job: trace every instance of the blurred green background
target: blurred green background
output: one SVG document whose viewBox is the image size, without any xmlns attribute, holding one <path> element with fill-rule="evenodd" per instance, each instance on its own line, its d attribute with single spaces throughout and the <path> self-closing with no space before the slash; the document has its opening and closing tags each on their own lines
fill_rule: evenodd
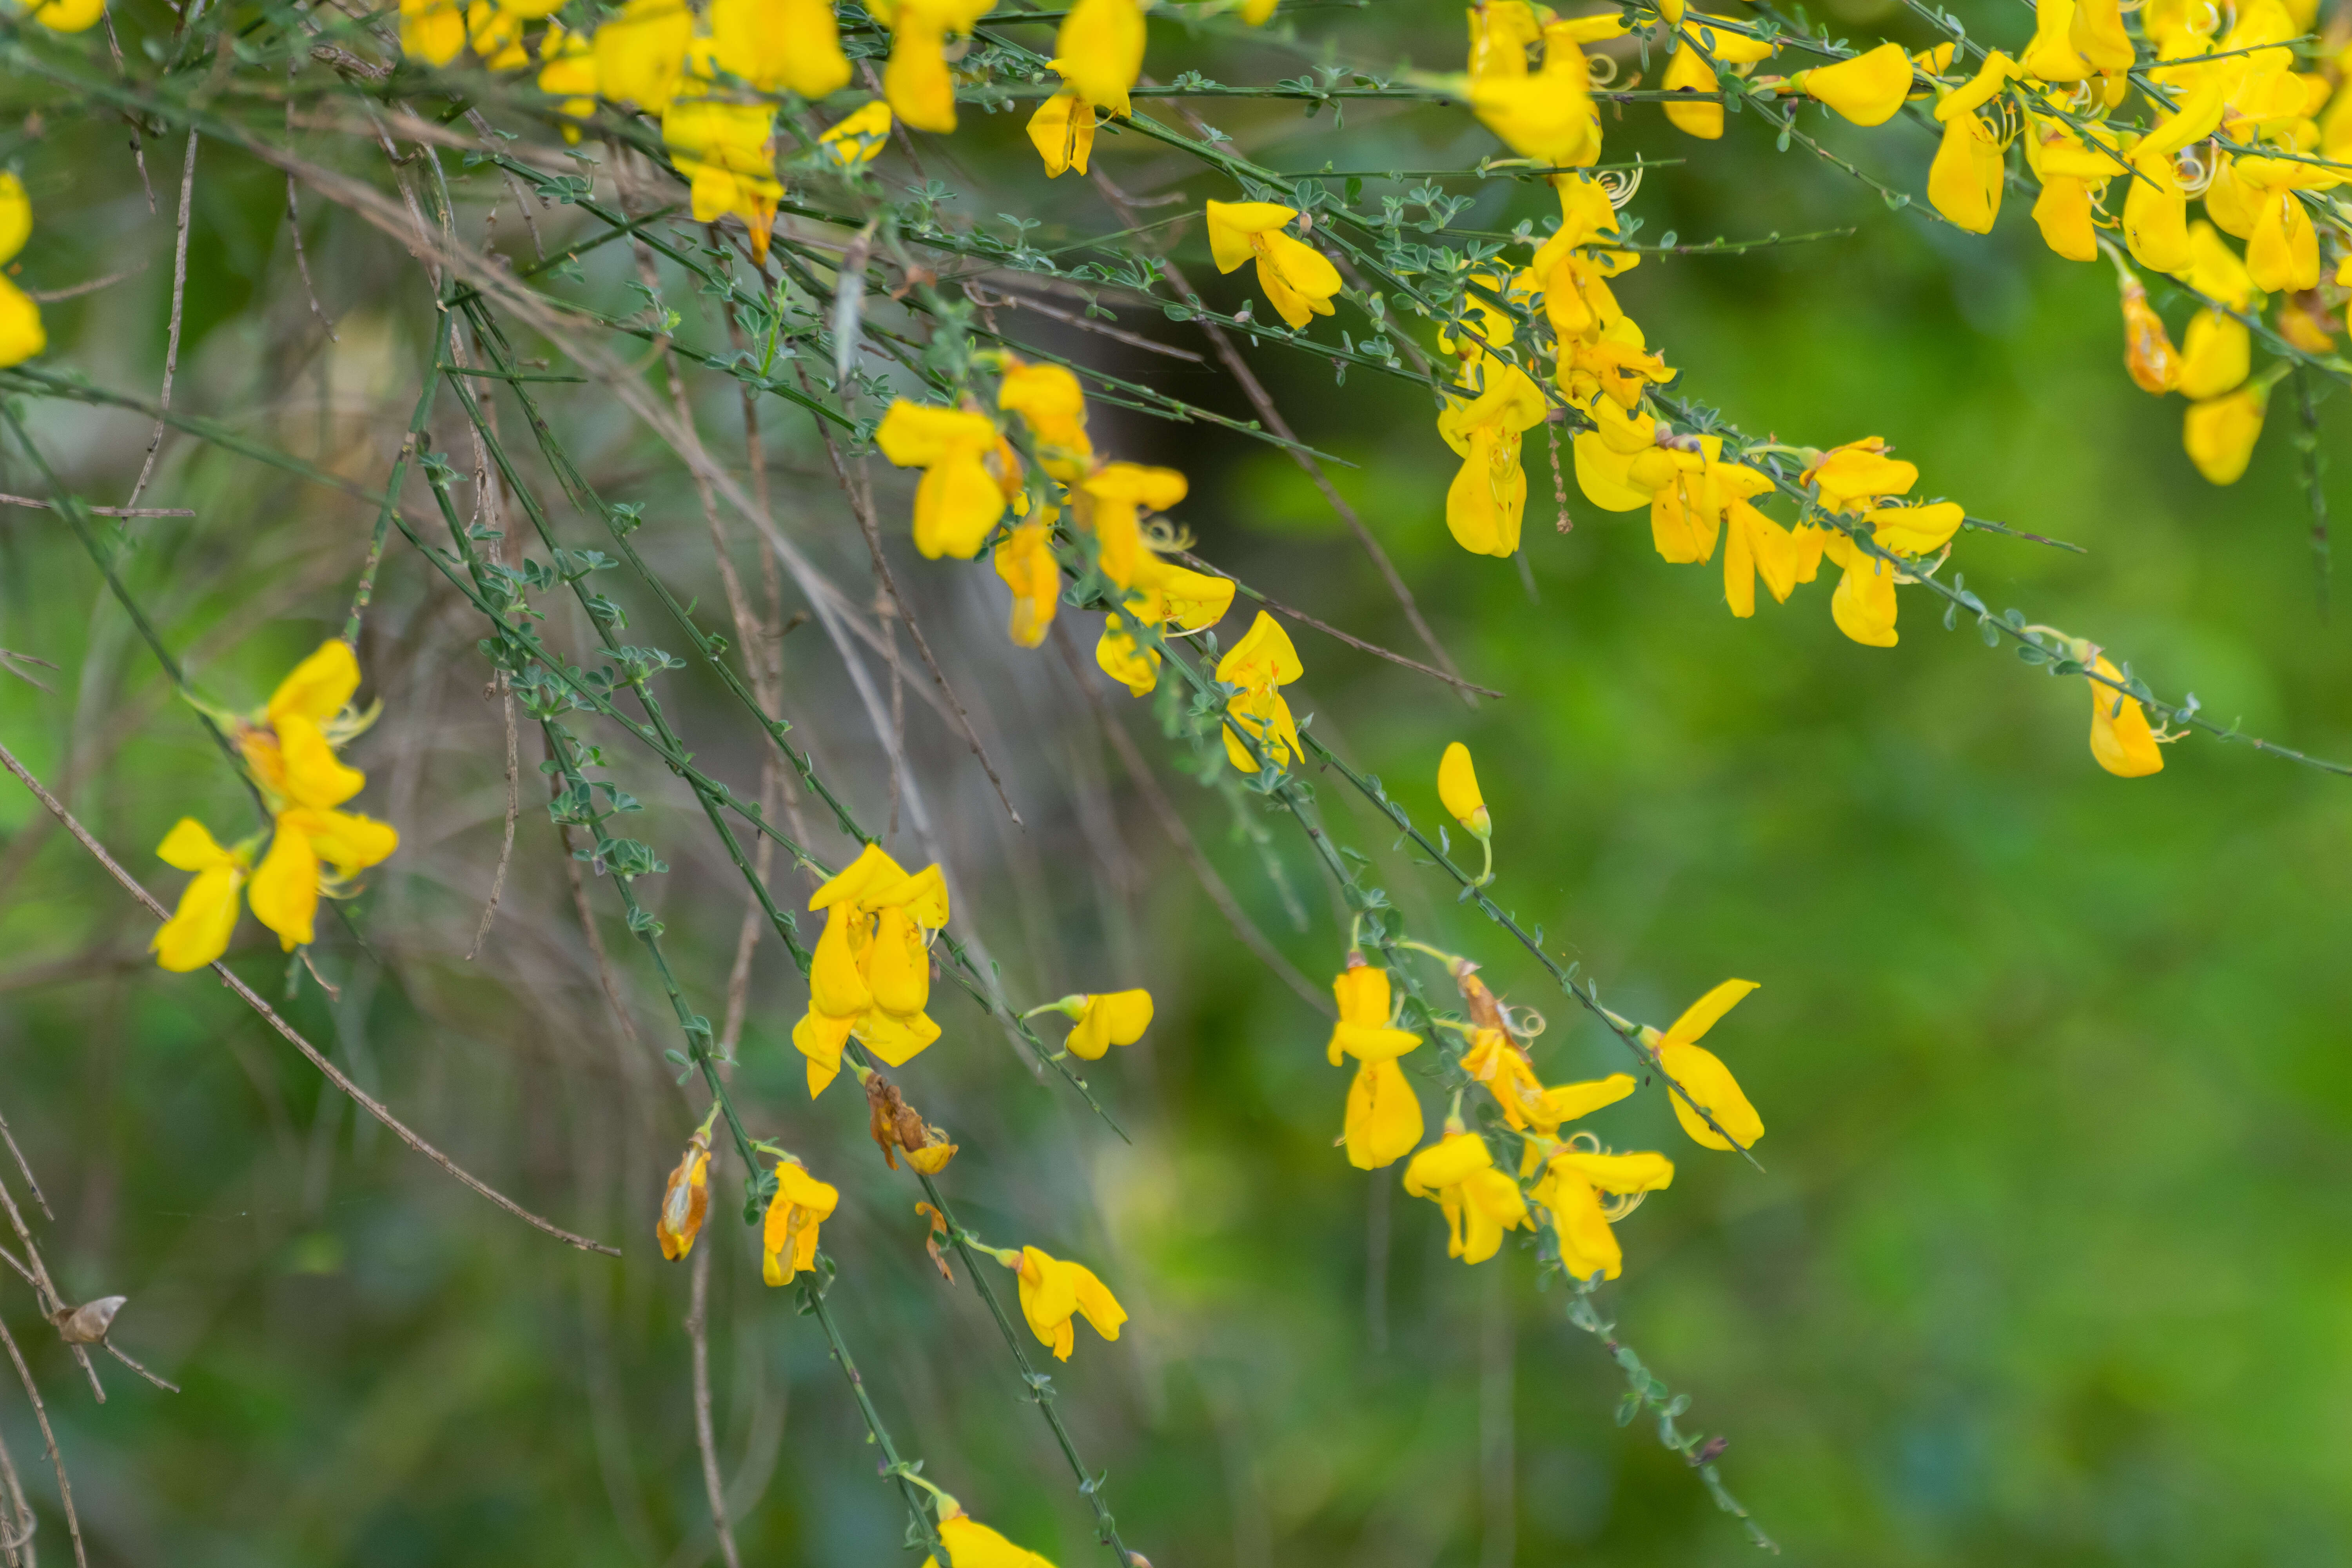
<svg viewBox="0 0 2352 1568">
<path fill-rule="evenodd" d="M 1734 1068 L 1769 1126 L 1764 1173 L 1675 1131 L 1654 1089 L 1591 1124 L 1616 1146 L 1666 1151 L 1678 1176 L 1622 1226 L 1626 1275 L 1601 1293 L 1624 1340 L 1729 1439 L 1724 1474 L 1793 1562 L 2327 1564 L 2352 1557 L 2351 798 L 2344 780 L 2190 740 L 2158 777 L 2100 772 L 2085 746 L 2090 701 L 1963 627 L 1947 635 L 1916 589 L 1891 651 L 1845 641 L 1823 582 L 1736 622 L 1713 568 L 1669 569 L 1640 518 L 1598 512 L 1573 491 L 1557 529 L 1541 432 L 1528 446 L 1530 590 L 1510 563 L 1467 557 L 1443 527 L 1454 461 L 1425 393 L 1263 348 L 1252 361 L 1408 578 L 1468 676 L 1509 694 L 1472 711 L 1442 686 L 1305 630 L 1290 700 L 1429 825 L 1445 742 L 1468 742 L 1496 821 L 1497 895 L 1622 1012 L 1660 1025 L 1730 975 L 1761 983 L 1708 1043 Z M 416 1127 L 527 1204 L 616 1242 L 623 1262 L 578 1256 L 479 1203 L 335 1098 L 250 1015 L 204 977 L 155 973 L 144 918 L 17 788 L 0 786 L 0 1103 L 58 1214 L 38 1237 L 70 1298 L 127 1292 L 117 1341 L 184 1392 L 110 1372 L 97 1405 L 22 1291 L 10 1297 L 100 1563 L 669 1565 L 711 1561 L 682 1330 L 689 1273 L 651 1238 L 661 1179 L 701 1102 L 665 1084 L 667 1010 L 601 882 L 587 891 L 624 988 L 629 1039 L 599 989 L 524 736 L 515 864 L 495 924 L 467 958 L 498 855 L 507 797 L 499 712 L 468 609 L 398 547 L 361 645 L 380 726 L 353 751 L 404 845 L 318 949 L 331 1001 L 247 921 L 234 965 Z M 986 564 L 923 563 L 905 546 L 907 486 L 883 470 L 890 553 L 1026 825 L 1015 827 L 958 740 L 910 694 L 907 734 L 961 902 L 1024 1005 L 1068 992 L 1149 986 L 1160 1016 L 1143 1042 L 1087 1070 L 1131 1143 L 1034 1079 L 976 1010 L 939 991 L 940 1044 L 898 1076 L 964 1147 L 944 1182 L 976 1230 L 1087 1262 L 1134 1315 L 1115 1346 L 1083 1331 L 1054 1383 L 1128 1540 L 1159 1565 L 1731 1563 L 1754 1553 L 1643 1426 L 1610 1419 L 1622 1381 L 1517 1246 L 1475 1270 L 1447 1261 L 1441 1215 L 1330 1148 L 1346 1075 L 1325 1062 L 1325 1023 L 1236 941 L 1107 742 L 1069 655 L 1092 676 L 1095 617 L 1066 610 L 1070 651 L 1011 649 Z M 2179 447 L 2179 407 L 2136 390 L 2122 370 L 2114 277 L 2043 249 L 2015 195 L 1979 240 L 1897 212 L 1801 150 L 1612 115 L 1608 156 L 1689 157 L 1647 177 L 1643 238 L 1856 229 L 1787 248 L 1648 265 L 1620 281 L 1692 395 L 1790 442 L 1871 436 L 1917 463 L 1922 493 L 2078 543 L 1961 535 L 1953 565 L 1995 605 L 2105 643 L 2165 693 L 2322 756 L 2352 754 L 2344 636 L 2319 610 L 2288 403 L 2239 487 L 2208 487 Z M 812 1106 L 788 1038 L 801 984 L 772 941 L 758 949 L 736 1079 L 758 1129 L 844 1192 L 826 1248 L 842 1263 L 831 1298 L 885 1418 L 974 1513 L 1068 1568 L 1103 1560 L 992 1321 L 936 1275 L 845 1080 Z M 208 146 L 199 165 L 179 405 L 379 483 L 407 420 L 430 293 L 394 243 L 306 201 L 305 240 L 335 341 L 303 300 L 275 174 Z M 50 690 L 0 678 L 0 734 L 150 886 L 175 816 L 242 832 L 245 798 L 52 513 L 0 510 L 0 647 L 51 660 Z M 332 631 L 364 550 L 367 512 L 173 437 L 148 504 L 190 510 L 121 530 L 128 577 L 205 691 L 249 707 Z M 810 1321 L 762 1285 L 723 1160 L 708 1248 L 714 1416 L 748 1562 L 897 1562 L 904 1517 Z M 145 147 L 158 217 L 110 121 L 68 121 L 18 139 L 39 222 L 26 285 L 53 289 L 142 263 L 145 270 L 49 312 L 53 362 L 149 390 L 162 368 L 177 139 Z M 1422 651 L 1366 559 L 1297 467 L 1242 437 L 1097 409 L 1097 447 L 1192 480 L 1177 514 L 1210 558 L 1287 602 L 1407 653 Z M 1283 818 L 1238 815 L 1172 767 L 1148 705 L 1104 698 L 1254 921 L 1318 985 L 1340 965 L 1345 936 L 1303 840 Z M 1537 1056 L 1549 1079 L 1622 1065 L 1497 933 L 1335 778 L 1317 781 L 1336 836 L 1370 857 L 1417 935 L 1479 957 L 1500 992 L 1551 1016 Z M 614 774 L 648 804 L 630 828 L 671 862 L 645 884 L 698 1005 L 721 1014 L 743 896 L 688 795 L 610 733 Z M 1493 146 L 1459 110 L 1215 106 L 1240 145 L 1293 169 L 1474 162 Z M 720 605 L 693 491 L 594 389 L 549 395 L 606 494 L 646 506 L 641 538 L 671 581 Z M 951 210 L 1044 219 L 1041 243 L 1116 226 L 1092 190 L 1039 179 L 1014 119 L 973 113 L 931 175 L 980 187 Z M 785 714 L 869 821 L 890 815 L 874 731 L 813 626 L 784 641 Z M 869 595 L 864 550 L 802 417 L 762 410 L 780 518 L 848 593 Z M 146 423 L 40 404 L 37 436 L 87 495 L 119 504 L 144 452 Z M 1452 65 L 1459 17 L 1445 6 L 1300 14 L 1360 61 Z M 1068 353 L 1245 418 L 1220 373 L 1076 335 L 1032 312 L 999 323 Z M 749 794 L 756 742 L 699 674 L 663 689 L 697 752 Z M 1106 132 L 1097 156 L 1129 189 L 1196 203 L 1239 193 L 1135 139 Z M 1271 80 L 1296 60 L 1155 26 L 1151 70 Z M 1818 132 L 1885 179 L 1917 191 L 1931 150 L 1917 126 Z M 504 187 L 464 179 L 470 237 L 522 258 L 530 247 Z M 0 1387 L 0 1426 L 36 1497 L 52 1495 L 21 1394 Z M 1469 184 L 1462 222 L 1541 217 L 1540 187 Z M 614 249 L 558 287 L 622 314 L 634 274 Z M 698 382 L 698 416 L 728 463 L 741 462 L 734 395 Z M 1175 252 L 1213 299 L 1236 304 L 1247 278 L 1215 280 L 1195 230 Z M 706 302 L 671 278 L 681 335 L 717 342 Z M 1122 326 L 1195 352 L 1182 325 L 1116 302 Z M 1852 32 L 1928 42 L 1906 17 L 1842 16 Z M 577 616 L 550 604 L 551 640 L 583 646 Z M 561 209 L 534 214 L 551 237 L 593 230 Z M 638 595 L 637 640 L 677 645 Z M 2005 9 L 1981 24 L 2021 42 L 2030 23 Z"/>
</svg>

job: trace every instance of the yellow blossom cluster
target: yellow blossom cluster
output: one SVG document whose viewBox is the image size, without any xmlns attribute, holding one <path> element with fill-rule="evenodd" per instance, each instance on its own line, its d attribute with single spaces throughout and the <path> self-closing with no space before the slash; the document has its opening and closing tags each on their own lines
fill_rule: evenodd
<svg viewBox="0 0 2352 1568">
<path fill-rule="evenodd" d="M 397 834 L 389 825 L 338 808 L 363 788 L 364 774 L 341 762 L 336 751 L 371 725 L 376 713 L 350 706 L 362 678 L 352 645 L 339 639 L 329 641 L 289 674 L 258 713 L 219 716 L 272 820 L 268 830 L 225 847 L 194 818 L 181 818 L 156 850 L 167 864 L 194 874 L 173 915 L 150 943 L 163 969 L 184 972 L 211 964 L 226 952 L 237 921 L 240 894 L 288 952 L 311 942 L 320 899 L 347 895 L 357 872 L 384 861 L 397 847 Z"/>
<path fill-rule="evenodd" d="M 1016 418 L 1055 500 L 1033 505 L 1026 466 L 1003 428 L 974 403 L 945 408 L 898 399 L 887 409 L 874 433 L 877 447 L 895 465 L 922 469 L 913 501 L 912 534 L 925 557 L 974 558 L 993 541 L 993 564 L 1013 596 L 1009 635 L 1021 647 L 1041 644 L 1061 603 L 1062 564 L 1055 551 L 1056 530 L 1090 543 L 1095 567 L 1118 594 L 1125 615 L 1108 615 L 1095 649 L 1097 665 L 1139 698 L 1156 689 L 1161 654 L 1137 637 L 1136 624 L 1162 636 L 1194 634 L 1215 626 L 1230 610 L 1237 584 L 1230 578 L 1192 570 L 1165 559 L 1181 547 L 1166 530 L 1146 528 L 1144 518 L 1181 504 L 1190 488 L 1181 471 L 1099 457 L 1087 433 L 1083 388 L 1069 369 L 1000 353 L 997 408 Z M 1232 688 L 1223 735 L 1230 762 L 1242 772 L 1287 768 L 1304 749 L 1282 688 L 1300 679 L 1304 668 L 1286 630 L 1263 611 L 1215 666 L 1215 679 Z"/>
<path fill-rule="evenodd" d="M 1444 1074 L 1488 1099 L 1498 1120 L 1493 1135 L 1518 1144 L 1516 1173 L 1496 1164 L 1489 1137 L 1467 1128 L 1458 1092 L 1439 1140 L 1424 1146 L 1425 1114 L 1402 1063 L 1426 1042 L 1405 1026 L 1391 972 L 1352 949 L 1332 986 L 1338 1016 L 1325 1047 L 1331 1065 L 1356 1061 L 1338 1143 L 1357 1169 L 1379 1170 L 1412 1155 L 1402 1181 L 1407 1193 L 1437 1202 L 1448 1221 L 1449 1254 L 1474 1265 L 1494 1257 L 1508 1229 L 1549 1226 L 1562 1263 L 1575 1279 L 1618 1278 L 1623 1258 L 1612 1227 L 1644 1194 L 1672 1183 L 1674 1163 L 1657 1152 L 1613 1152 L 1589 1131 L 1561 1129 L 1633 1094 L 1635 1078 L 1622 1071 L 1599 1079 L 1545 1085 L 1528 1048 L 1541 1024 L 1502 1005 L 1469 960 L 1405 942 L 1399 944 L 1443 959 L 1466 1018 L 1431 1017 L 1462 1040 Z M 1756 985 L 1731 979 L 1706 994 L 1664 1032 L 1612 1018 L 1664 1078 L 1677 1119 L 1693 1141 L 1714 1150 L 1748 1149 L 1764 1134 L 1761 1119 L 1726 1065 L 1698 1041 Z M 1448 746 L 1437 777 L 1444 809 L 1485 841 L 1492 819 L 1465 746 Z"/>
<path fill-rule="evenodd" d="M 938 1038 L 940 1028 L 927 1012 L 931 975 L 929 940 L 950 919 L 950 899 L 942 873 L 936 864 L 910 876 L 878 844 L 867 843 L 857 858 L 812 894 L 808 907 L 827 916 L 809 972 L 809 1005 L 793 1034 L 793 1046 L 806 1059 L 806 1079 L 813 1099 L 839 1073 L 844 1045 L 853 1037 L 892 1067 L 909 1060 Z"/>
</svg>

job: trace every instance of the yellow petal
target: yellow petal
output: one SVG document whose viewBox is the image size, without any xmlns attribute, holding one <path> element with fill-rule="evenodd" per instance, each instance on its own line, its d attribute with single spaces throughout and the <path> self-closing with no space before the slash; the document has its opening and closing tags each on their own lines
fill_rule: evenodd
<svg viewBox="0 0 2352 1568">
<path fill-rule="evenodd" d="M 185 973 L 213 963 L 226 952 L 238 916 L 238 894 L 246 876 L 241 866 L 223 854 L 221 858 L 203 868 L 184 890 L 173 915 L 156 932 L 149 944 L 163 969 Z M 191 826 L 203 836 L 203 829 L 184 820 L 172 837 Z"/>
<path fill-rule="evenodd" d="M 239 863 L 232 852 L 221 847 L 204 826 L 194 818 L 183 817 L 173 826 L 156 848 L 156 855 L 173 868 L 194 873 Z"/>
<path fill-rule="evenodd" d="M 1698 1046 L 1670 1039 L 1659 1045 L 1659 1058 L 1665 1073 L 1680 1089 L 1669 1091 L 1675 1114 L 1686 1133 L 1702 1146 L 1717 1150 L 1752 1147 L 1764 1133 L 1764 1124 L 1727 1067 L 1714 1054 Z M 1704 1107 L 1731 1141 L 1715 1131 L 1692 1106 Z"/>
<path fill-rule="evenodd" d="M 2184 448 L 2204 479 L 2216 485 L 2233 484 L 2245 472 L 2263 427 L 2267 393 L 2245 386 L 2228 395 L 2193 404 L 2184 416 Z"/>
<path fill-rule="evenodd" d="M 283 949 L 289 952 L 314 940 L 313 923 L 320 895 L 320 861 L 306 834 L 281 814 L 268 850 L 253 877 L 247 898 L 254 913 L 268 928 L 279 936 Z"/>
<path fill-rule="evenodd" d="M 1406 1078 L 1393 1058 L 1365 1060 L 1352 1082 L 1346 1108 L 1343 1139 L 1350 1164 L 1359 1169 L 1381 1169 L 1412 1152 L 1420 1142 L 1424 1131 L 1423 1111 Z"/>
<path fill-rule="evenodd" d="M 1704 1037 L 1717 1021 L 1759 986 L 1758 983 L 1731 979 L 1719 984 L 1689 1007 L 1663 1037 L 1669 1042 L 1693 1043 Z"/>
<path fill-rule="evenodd" d="M 2093 716 L 2089 745 L 2101 768 L 2120 777 L 2139 777 L 2159 772 L 2164 764 L 2161 748 L 2154 738 L 2141 704 L 2125 692 L 2085 677 L 2091 691 Z M 2098 674 L 2120 681 L 2122 672 L 2104 657 L 2097 658 L 2095 667 Z"/>
<path fill-rule="evenodd" d="M 1449 744 L 1442 756 L 1437 783 L 1441 802 L 1445 810 L 1475 833 L 1485 835 L 1490 817 L 1479 788 L 1471 754 L 1466 746 L 1457 741 Z"/>
<path fill-rule="evenodd" d="M 860 1017 L 855 1030 L 856 1037 L 877 1056 L 892 1068 L 901 1066 L 936 1041 L 940 1033 L 940 1026 L 926 1014 L 920 1012 L 903 1018 L 874 1008 Z"/>
<path fill-rule="evenodd" d="M 1112 1045 L 1126 1046 L 1137 1042 L 1148 1027 L 1153 1016 L 1153 1003 L 1148 990 L 1135 989 L 1111 994 L 1087 995 L 1081 1015 L 1066 1041 L 1072 1053 L 1087 1059 L 1099 1059 Z"/>
<path fill-rule="evenodd" d="M 1804 91 L 1853 123 L 1867 127 L 1883 124 L 1900 109 L 1913 84 L 1912 62 L 1899 44 L 1886 43 L 1853 58 L 1804 73 Z"/>
<path fill-rule="evenodd" d="M 278 687 L 268 703 L 265 716 L 273 726 L 285 718 L 298 715 L 322 725 L 350 704 L 362 679 L 352 646 L 339 638 L 328 641 L 294 668 Z"/>
</svg>

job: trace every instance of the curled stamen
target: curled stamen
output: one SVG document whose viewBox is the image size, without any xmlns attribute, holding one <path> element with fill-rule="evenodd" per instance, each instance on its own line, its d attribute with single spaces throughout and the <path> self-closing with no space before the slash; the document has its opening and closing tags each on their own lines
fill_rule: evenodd
<svg viewBox="0 0 2352 1568">
<path fill-rule="evenodd" d="M 1641 186 L 1645 171 L 1645 165 L 1638 165 L 1629 173 L 1622 171 L 1609 171 L 1597 176 L 1597 180 L 1610 202 L 1612 209 L 1621 210 L 1628 205 Z"/>
<path fill-rule="evenodd" d="M 1587 58 L 1591 86 L 1606 87 L 1613 83 L 1617 77 L 1619 68 L 1617 59 L 1605 54 Z"/>
<path fill-rule="evenodd" d="M 1598 1154 L 1605 1152 L 1597 1135 L 1587 1130 L 1579 1130 L 1563 1141 L 1565 1147 L 1582 1152 Z"/>
<path fill-rule="evenodd" d="M 2176 156 L 2175 166 L 2184 195 L 2191 199 L 2202 196 L 2211 184 L 2219 171 L 2220 162 L 2218 156 L 2209 161 L 2203 154 L 2200 146 L 2184 149 Z"/>
<path fill-rule="evenodd" d="M 1619 1222 L 1641 1206 L 1647 1194 L 1642 1191 L 1628 1194 L 1613 1195 L 1602 1204 L 1602 1213 L 1605 1220 L 1612 1224 Z"/>
<path fill-rule="evenodd" d="M 1547 1026 L 1547 1020 L 1541 1013 L 1530 1007 L 1511 1008 L 1507 1006 L 1504 1010 L 1507 1026 L 1513 1035 L 1521 1039 L 1532 1039 L 1541 1037 Z"/>
</svg>

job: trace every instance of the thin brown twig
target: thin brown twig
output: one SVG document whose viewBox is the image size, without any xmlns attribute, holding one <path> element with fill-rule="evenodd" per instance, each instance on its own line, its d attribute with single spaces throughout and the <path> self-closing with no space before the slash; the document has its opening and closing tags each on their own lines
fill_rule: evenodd
<svg viewBox="0 0 2352 1568">
<path fill-rule="evenodd" d="M 90 505 L 84 509 L 94 515 L 137 518 L 194 517 L 194 510 L 186 508 L 117 508 Z M 0 504 L 35 510 L 56 510 L 56 504 L 50 500 L 0 493 Z"/>
<path fill-rule="evenodd" d="M 443 1152 L 404 1124 L 391 1110 L 350 1079 L 225 964 L 216 961 L 211 967 L 224 984 L 299 1051 L 334 1085 L 415 1151 L 433 1161 L 456 1179 L 501 1208 L 543 1232 L 578 1248 L 619 1258 L 618 1248 L 567 1230 L 525 1208 L 470 1173 Z M 0 764 L 12 773 L 125 889 L 162 922 L 171 913 L 145 889 L 25 766 L 5 746 L 0 744 Z"/>
<path fill-rule="evenodd" d="M 0 1343 L 4 1343 L 16 1366 L 38 1423 L 58 1486 L 78 1568 L 87 1568 L 88 1562 L 70 1489 L 70 1483 L 42 1400 L 18 1345 L 4 1321 L 0 1320 Z"/>
<path fill-rule="evenodd" d="M 142 261 L 138 265 L 94 279 L 56 289 L 43 290 L 25 289 L 26 296 L 40 303 L 54 303 L 92 293 L 142 273 L 148 265 Z"/>
<path fill-rule="evenodd" d="M 502 843 L 490 893 L 466 958 L 468 963 L 476 959 L 495 919 L 512 858 L 520 805 L 517 714 L 512 691 L 502 673 L 498 683 L 502 703 L 506 747 L 505 769 L 507 797 Z"/>
<path fill-rule="evenodd" d="M 125 507 L 133 507 L 150 480 L 167 426 L 164 416 L 170 409 L 177 357 L 181 342 L 192 213 L 193 184 L 200 136 L 193 128 L 188 134 L 178 215 L 171 312 L 168 324 L 166 359 L 159 399 L 159 415 L 143 459 L 142 470 Z"/>
<path fill-rule="evenodd" d="M 691 1268 L 690 1308 L 684 1323 L 691 1345 L 692 1389 L 697 1438 L 704 1486 L 721 1556 L 729 1568 L 740 1568 L 740 1560 L 730 1522 L 716 1447 L 709 1373 L 707 1304 L 711 1247 L 705 1247 L 697 1251 Z"/>
<path fill-rule="evenodd" d="M 993 299 L 986 298 L 986 290 L 975 280 L 962 283 L 962 290 L 971 302 L 985 310 L 1007 303 L 1087 331 L 1096 333 L 1148 352 L 1196 363 L 1205 363 L 1204 356 L 1045 303 L 998 284 L 999 294 Z"/>
<path fill-rule="evenodd" d="M 1229 573 L 1187 551 L 1179 550 L 1172 552 L 1191 565 L 1211 574 L 1233 580 L 1241 593 L 1280 616 L 1298 622 L 1358 649 L 1478 695 L 1499 699 L 1507 695 L 1504 691 L 1480 685 L 1360 638 L 1315 616 L 1275 599 L 1233 577 Z"/>
<path fill-rule="evenodd" d="M 155 1373 L 136 1360 L 116 1347 L 110 1338 L 100 1342 L 105 1350 L 133 1371 L 159 1388 L 176 1394 L 183 1392 L 179 1386 Z"/>
<path fill-rule="evenodd" d="M 47 1218 L 54 1224 L 56 1217 L 25 1157 L 13 1136 L 13 1132 L 4 1116 L 0 1116 L 0 1142 L 4 1142 L 27 1184 L 29 1190 Z"/>
<path fill-rule="evenodd" d="M 49 1273 L 34 1237 L 9 1190 L 0 1182 L 0 1209 L 4 1207 L 12 1226 L 24 1247 L 28 1268 L 19 1267 L 34 1286 L 37 1300 L 44 1315 L 51 1318 L 68 1305 Z M 86 1349 L 80 1344 L 68 1344 L 68 1349 L 89 1380 L 97 1401 L 102 1405 L 107 1400 L 104 1389 Z"/>
</svg>

